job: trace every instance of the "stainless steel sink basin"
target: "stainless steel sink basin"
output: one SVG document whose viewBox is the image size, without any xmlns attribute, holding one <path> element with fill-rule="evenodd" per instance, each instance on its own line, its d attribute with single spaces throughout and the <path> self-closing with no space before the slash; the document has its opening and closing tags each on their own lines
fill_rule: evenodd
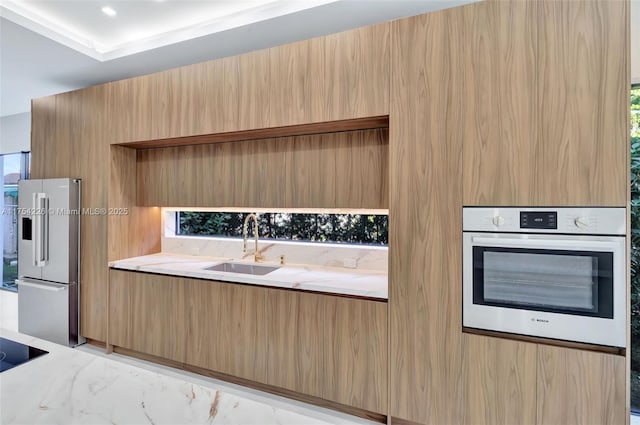
<svg viewBox="0 0 640 425">
<path fill-rule="evenodd" d="M 205 268 L 205 270 L 246 274 L 254 275 L 258 275 L 263 276 L 280 268 L 278 267 L 261 265 L 240 263 L 221 263 L 219 264 Z"/>
</svg>

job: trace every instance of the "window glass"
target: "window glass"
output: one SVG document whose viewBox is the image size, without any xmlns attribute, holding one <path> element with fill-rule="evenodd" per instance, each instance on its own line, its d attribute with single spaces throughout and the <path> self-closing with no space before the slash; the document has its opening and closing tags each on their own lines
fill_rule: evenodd
<svg viewBox="0 0 640 425">
<path fill-rule="evenodd" d="M 18 153 L 12 154 L 0 155 L 0 170 L 3 177 L 3 185 L 4 191 L 2 204 L 0 207 L 2 211 L 2 223 L 0 227 L 0 233 L 3 245 L 2 278 L 2 289 L 6 289 L 16 291 L 15 279 L 17 278 L 17 234 L 18 180 L 28 177 L 29 157 L 29 153 Z"/>
<path fill-rule="evenodd" d="M 260 237 L 281 240 L 304 241 L 333 243 L 388 245 L 388 215 L 305 213 L 258 213 L 259 233 Z M 176 214 L 177 218 L 177 234 L 184 235 L 230 237 L 242 237 L 243 225 L 245 218 L 249 213 L 225 212 L 199 212 L 181 211 Z"/>
</svg>

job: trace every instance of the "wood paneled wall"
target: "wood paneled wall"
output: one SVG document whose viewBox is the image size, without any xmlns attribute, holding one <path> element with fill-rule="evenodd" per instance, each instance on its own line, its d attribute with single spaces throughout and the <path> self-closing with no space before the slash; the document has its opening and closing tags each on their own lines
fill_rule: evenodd
<svg viewBox="0 0 640 425">
<path fill-rule="evenodd" d="M 380 209 L 388 207 L 388 130 L 377 129 L 316 135 L 288 137 L 238 142 L 142 150 L 138 151 L 137 177 L 138 187 L 138 205 L 160 206 L 211 207 L 216 206 L 239 207 L 356 208 Z"/>
<path fill-rule="evenodd" d="M 390 416 L 422 424 L 439 423 L 536 424 L 624 423 L 626 413 L 624 357 L 465 334 L 461 330 L 461 205 L 626 205 L 628 138 L 626 124 L 628 101 L 628 2 L 573 1 L 488 1 L 392 22 L 392 68 L 390 127 L 390 262 L 389 266 L 390 346 Z M 607 382 L 597 396 L 597 382 Z M 573 387 L 573 382 L 584 383 L 584 388 Z"/>
</svg>

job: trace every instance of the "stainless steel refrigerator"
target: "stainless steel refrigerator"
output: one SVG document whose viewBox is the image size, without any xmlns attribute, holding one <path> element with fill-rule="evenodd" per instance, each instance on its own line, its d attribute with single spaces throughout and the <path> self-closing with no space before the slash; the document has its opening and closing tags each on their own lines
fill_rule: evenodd
<svg viewBox="0 0 640 425">
<path fill-rule="evenodd" d="M 19 180 L 18 185 L 18 324 L 19 332 L 68 346 L 75 346 L 86 341 L 79 335 L 80 325 L 80 264 L 79 260 L 81 204 L 81 183 L 80 179 L 61 178 L 47 179 Z"/>
</svg>

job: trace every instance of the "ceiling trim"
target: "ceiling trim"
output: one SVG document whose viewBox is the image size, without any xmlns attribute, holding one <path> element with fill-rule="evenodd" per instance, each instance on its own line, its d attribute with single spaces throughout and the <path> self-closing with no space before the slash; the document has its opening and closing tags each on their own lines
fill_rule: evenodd
<svg viewBox="0 0 640 425">
<path fill-rule="evenodd" d="M 272 1 L 257 7 L 232 13 L 227 15 L 175 30 L 169 31 L 115 46 L 103 46 L 63 25 L 53 22 L 45 17 L 23 7 L 14 0 L 1 0 L 0 5 L 0 16 L 63 45 L 101 62 L 104 62 L 161 47 L 255 23 L 336 2 L 341 0 Z"/>
<path fill-rule="evenodd" d="M 74 33 L 70 30 L 64 28 L 44 19 L 10 0 L 2 0 L 0 3 L 0 17 L 4 18 L 16 24 L 24 27 L 36 33 L 93 58 L 97 60 L 101 60 L 100 55 L 93 47 L 93 42 Z"/>
</svg>

